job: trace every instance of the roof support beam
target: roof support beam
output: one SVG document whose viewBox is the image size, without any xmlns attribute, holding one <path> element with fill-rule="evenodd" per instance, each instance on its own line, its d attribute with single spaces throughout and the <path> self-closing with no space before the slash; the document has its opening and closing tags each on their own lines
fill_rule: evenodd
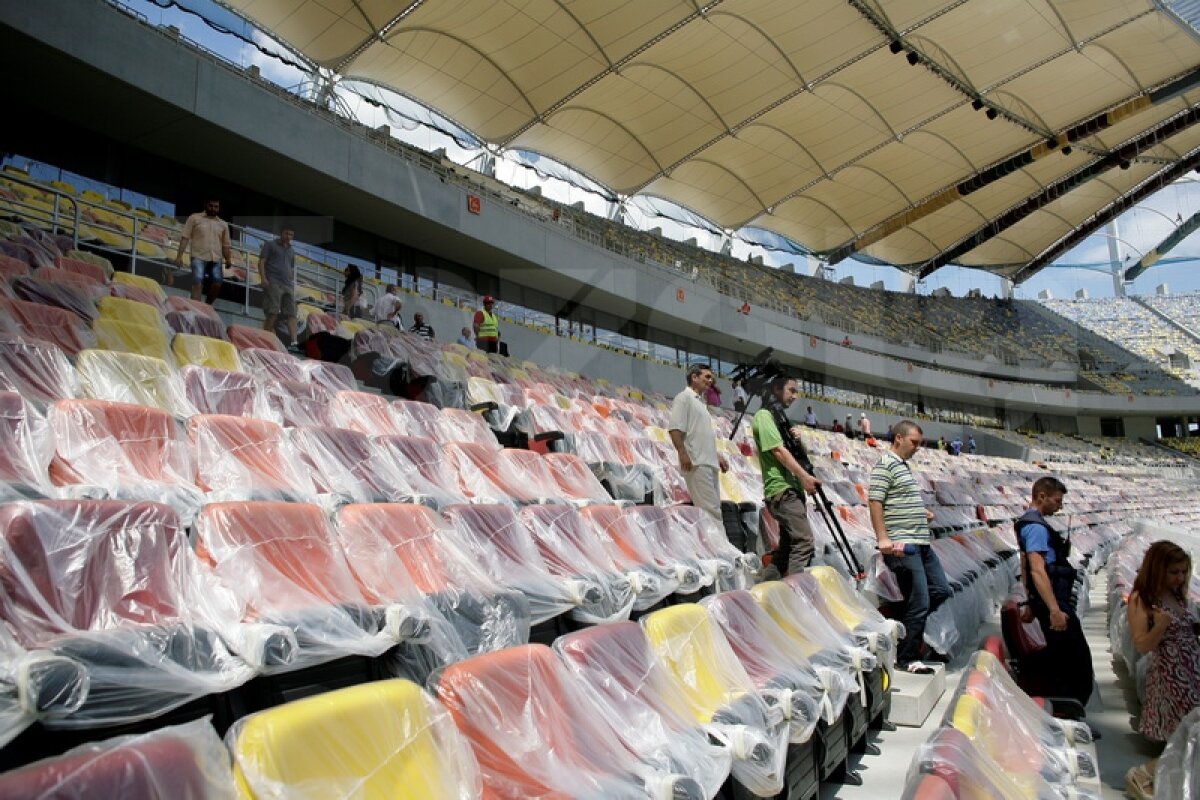
<svg viewBox="0 0 1200 800">
<path fill-rule="evenodd" d="M 1155 175 L 1133 191 L 1119 198 L 1050 247 L 1015 273 L 1011 279 L 1018 284 L 1031 277 L 1062 254 L 1090 235 L 1097 227 L 1102 226 L 1200 165 L 1200 148 L 1197 148 L 1179 163 Z"/>
<path fill-rule="evenodd" d="M 1175 117 L 1149 132 L 1049 186 L 1039 194 L 1027 199 L 921 265 L 918 275 L 922 278 L 967 253 L 1053 202 L 1107 171 L 1122 165 L 1126 166 L 1143 150 L 1153 147 L 1200 122 L 1200 105 Z"/>
<path fill-rule="evenodd" d="M 1200 212 L 1198 212 L 1177 227 L 1155 247 L 1124 272 L 1124 281 L 1131 282 L 1157 263 L 1159 259 L 1167 254 L 1185 239 L 1193 232 L 1200 228 Z"/>
<path fill-rule="evenodd" d="M 1200 84 L 1200 69 L 1196 69 L 1152 92 L 1140 95 L 1110 110 L 1079 123 L 1059 133 L 1054 139 L 1041 142 L 996 164 L 957 184 L 940 191 L 919 204 L 882 222 L 829 254 L 828 263 L 835 264 L 905 228 L 956 201 L 1071 144 L 1092 136 L 1150 107 L 1169 101 Z"/>
</svg>

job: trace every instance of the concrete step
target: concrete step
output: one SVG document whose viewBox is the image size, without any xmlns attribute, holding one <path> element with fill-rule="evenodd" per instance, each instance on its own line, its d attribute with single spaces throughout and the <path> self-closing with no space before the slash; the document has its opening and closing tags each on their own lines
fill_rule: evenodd
<svg viewBox="0 0 1200 800">
<path fill-rule="evenodd" d="M 946 680 L 944 664 L 931 664 L 935 671 L 929 675 L 921 675 L 898 671 L 893 673 L 890 700 L 891 705 L 888 720 L 899 727 L 921 727 L 924 723 L 946 690 Z"/>
</svg>

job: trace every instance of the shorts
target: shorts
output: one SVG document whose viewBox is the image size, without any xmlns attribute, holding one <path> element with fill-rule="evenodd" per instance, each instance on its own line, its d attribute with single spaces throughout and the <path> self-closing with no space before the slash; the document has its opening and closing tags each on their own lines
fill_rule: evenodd
<svg viewBox="0 0 1200 800">
<path fill-rule="evenodd" d="M 277 315 L 281 314 L 286 317 L 296 316 L 296 309 L 293 290 L 281 282 L 271 281 L 264 290 L 262 309 L 265 315 Z"/>
<path fill-rule="evenodd" d="M 194 284 L 202 284 L 209 283 L 217 285 L 222 283 L 223 277 L 221 261 L 206 261 L 192 257 L 191 261 L 192 275 Z"/>
<path fill-rule="evenodd" d="M 499 353 L 499 341 L 496 339 L 476 339 L 476 345 L 477 349 L 489 353 Z"/>
</svg>

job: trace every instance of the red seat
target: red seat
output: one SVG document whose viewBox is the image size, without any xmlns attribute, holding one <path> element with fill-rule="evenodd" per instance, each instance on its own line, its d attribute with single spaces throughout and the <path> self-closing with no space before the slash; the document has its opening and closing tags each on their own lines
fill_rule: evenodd
<svg viewBox="0 0 1200 800">
<path fill-rule="evenodd" d="M 144 287 L 121 282 L 113 282 L 107 287 L 111 296 L 142 303 L 158 309 L 160 313 L 164 311 L 161 295 Z"/>
<path fill-rule="evenodd" d="M 239 356 L 246 371 L 278 380 L 296 383 L 308 383 L 307 377 L 300 361 L 285 351 L 256 347 L 239 347 Z"/>
<path fill-rule="evenodd" d="M 41 280 L 79 287 L 93 293 L 94 296 L 98 297 L 108 293 L 106 287 L 107 277 L 101 268 L 96 267 L 99 273 L 85 272 L 74 269 L 51 267 L 39 267 L 33 271 L 32 275 Z"/>
<path fill-rule="evenodd" d="M 312 475 L 318 492 L 332 494 L 347 502 L 362 503 L 396 503 L 409 501 L 415 493 L 407 484 L 401 472 L 383 451 L 375 448 L 366 434 L 348 429 L 328 427 L 301 427 L 294 430 L 292 440 Z"/>
<path fill-rule="evenodd" d="M 316 498 L 316 489 L 281 427 L 271 421 L 217 414 L 198 414 L 188 419 L 187 428 L 196 467 L 196 485 L 203 491 L 213 493 L 226 500 L 286 500 L 301 501 Z"/>
<path fill-rule="evenodd" d="M 473 748 L 483 777 L 485 796 L 497 800 L 524 800 L 535 797 L 547 800 L 565 800 L 582 796 L 624 798 L 650 796 L 635 775 L 646 770 L 594 708 L 570 674 L 545 645 L 526 645 L 475 657 L 447 667 L 438 678 L 435 692 Z"/>
<path fill-rule="evenodd" d="M 27 263 L 17 258 L 0 253 L 0 281 L 7 284 L 14 278 L 30 274 L 30 269 Z"/>
<path fill-rule="evenodd" d="M 456 475 L 444 458 L 440 447 L 434 440 L 413 436 L 384 435 L 376 437 L 375 444 L 385 450 L 402 473 L 408 486 L 412 488 L 421 502 L 429 502 L 439 507 L 467 502 L 467 498 L 460 489 Z"/>
<path fill-rule="evenodd" d="M 60 348 L 68 355 L 76 355 L 80 350 L 95 346 L 95 338 L 91 331 L 75 314 L 63 308 L 15 299 L 0 297 L 0 317 L 11 322 L 17 329 L 10 332 L 52 343 Z"/>
<path fill-rule="evenodd" d="M 78 747 L 60 756 L 43 760 L 0 775 L 0 798 L 41 798 L 61 800 L 72 798 L 120 798 L 124 800 L 198 800 L 202 798 L 232 796 L 235 790 L 233 778 L 222 744 L 207 719 L 185 725 L 163 728 L 146 734 L 117 738 Z"/>
<path fill-rule="evenodd" d="M 255 348 L 278 351 L 286 354 L 286 349 L 283 344 L 275 334 L 261 329 L 243 325 L 230 325 L 227 330 L 227 339 L 240 350 Z"/>
<path fill-rule="evenodd" d="M 12 282 L 13 291 L 17 298 L 39 304 L 64 309 L 90 325 L 97 318 L 96 293 L 91 289 L 67 282 L 54 282 L 31 275 L 26 277 L 15 278 Z"/>
<path fill-rule="evenodd" d="M 594 474 L 578 456 L 568 453 L 547 453 L 544 457 L 544 462 L 548 467 L 565 496 L 574 500 L 601 503 L 610 503 L 615 502 Z"/>
<path fill-rule="evenodd" d="M 531 476 L 509 469 L 509 465 L 502 460 L 498 451 L 482 445 L 465 442 L 454 442 L 445 445 L 442 451 L 456 472 L 460 490 L 474 502 L 514 502 L 522 504 L 545 502 L 556 494 L 556 486 L 546 487 L 538 485 Z M 546 492 L 538 495 L 539 490 Z"/>
<path fill-rule="evenodd" d="M 237 416 L 259 416 L 258 388 L 254 377 L 248 374 L 195 365 L 186 365 L 180 371 L 186 396 L 200 414 L 221 414 Z"/>
<path fill-rule="evenodd" d="M 284 427 L 319 426 L 333 426 L 334 422 L 330 410 L 331 397 L 325 388 L 311 384 L 269 379 L 263 382 L 263 390 L 269 411 L 274 419 L 278 419 Z"/>
<path fill-rule="evenodd" d="M 165 317 L 166 322 L 173 332 L 207 337 L 215 339 L 225 340 L 226 334 L 225 327 L 222 321 L 205 316 L 175 311 L 168 311 Z"/>
<path fill-rule="evenodd" d="M 253 676 L 253 669 L 231 655 L 215 631 L 234 621 L 222 615 L 197 574 L 187 536 L 175 511 L 160 503 L 105 500 L 13 501 L 0 507 L 0 616 L 23 648 L 51 650 L 84 666 L 91 683 L 84 706 L 59 725 L 106 724 L 157 715 L 195 698 L 234 687 Z"/>
<path fill-rule="evenodd" d="M 174 418 L 167 412 L 153 408 L 109 401 L 76 399 L 56 401 L 50 408 L 49 416 L 57 448 L 49 469 L 50 476 L 55 485 L 90 484 L 108 489 L 116 495 L 150 499 L 164 486 L 175 486 L 187 493 L 195 493 L 191 480 L 192 471 L 187 448 L 181 440 Z"/>
<path fill-rule="evenodd" d="M 50 342 L 17 336 L 0 336 L 0 374 L 7 380 L 9 385 L 29 400 L 40 403 L 48 403 L 75 396 L 78 387 L 74 370 L 60 348 Z"/>
<path fill-rule="evenodd" d="M 610 558 L 628 574 L 636 572 L 643 576 L 640 581 L 644 584 L 651 580 L 656 586 L 656 591 L 642 592 L 635 609 L 642 610 L 654 604 L 679 589 L 681 576 L 688 585 L 700 581 L 698 570 L 687 567 L 672 560 L 668 554 L 662 554 L 662 566 L 656 558 L 653 548 L 634 519 L 616 505 L 596 505 L 583 508 L 580 512 L 581 517 L 590 523 L 593 534 L 605 549 Z M 654 598 L 651 602 L 646 596 L 647 592 Z"/>
<path fill-rule="evenodd" d="M 0 391 L 0 484 L 9 484 L 7 488 L 0 485 L 0 500 L 11 499 L 8 494 L 40 496 L 48 489 L 47 469 L 53 449 L 44 420 L 32 410 L 20 395 L 11 391 Z"/>
<path fill-rule="evenodd" d="M 63 271 L 82 275 L 94 284 L 106 284 L 109 280 L 107 272 L 100 265 L 60 255 L 56 260 L 56 266 Z"/>
<path fill-rule="evenodd" d="M 903 796 L 903 800 L 958 800 L 958 796 L 948 783 L 940 776 L 933 774 L 925 774 L 918 777 L 915 784 L 911 788 L 907 787 Z"/>
</svg>

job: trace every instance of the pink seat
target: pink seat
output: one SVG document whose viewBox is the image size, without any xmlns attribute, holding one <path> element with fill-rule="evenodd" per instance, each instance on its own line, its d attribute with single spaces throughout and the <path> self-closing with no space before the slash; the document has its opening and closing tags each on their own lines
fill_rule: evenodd
<svg viewBox="0 0 1200 800">
<path fill-rule="evenodd" d="M 44 420 L 32 410 L 20 395 L 12 391 L 0 391 L 0 484 L 8 484 L 8 488 L 0 485 L 0 500 L 12 499 L 10 493 L 17 495 L 39 496 L 45 493 L 49 486 L 47 470 L 53 449 Z"/>
<path fill-rule="evenodd" d="M 9 325 L 9 332 L 33 339 L 39 339 L 57 345 L 65 354 L 73 356 L 81 350 L 95 346 L 94 334 L 81 319 L 70 311 L 59 307 L 0 296 L 0 326 Z"/>
<path fill-rule="evenodd" d="M 239 348 L 239 356 L 246 371 L 265 377 L 296 383 L 308 383 L 307 377 L 300 361 L 285 351 L 255 347 Z"/>
<path fill-rule="evenodd" d="M 61 349 L 52 343 L 36 339 L 0 335 L 0 373 L 16 391 L 29 400 L 40 403 L 48 403 L 75 396 L 77 387 L 74 370 Z"/>
<path fill-rule="evenodd" d="M 332 427 L 301 427 L 294 430 L 292 440 L 304 461 L 319 492 L 332 494 L 347 502 L 360 503 L 399 503 L 411 500 L 416 493 L 409 486 L 393 460 L 388 458 L 385 450 L 377 449 L 366 434 L 354 430 Z"/>
<path fill-rule="evenodd" d="M 268 379 L 263 382 L 263 391 L 269 411 L 274 419 L 278 419 L 284 427 L 317 426 L 334 426 L 334 421 L 329 409 L 332 399 L 327 391 L 322 387 L 307 383 Z"/>
<path fill-rule="evenodd" d="M 403 475 L 407 485 L 412 488 L 420 502 L 427 503 L 440 507 L 468 502 L 468 498 L 461 492 L 456 474 L 444 458 L 440 446 L 432 440 L 424 438 L 394 435 L 377 436 L 375 442 L 378 447 L 384 450 Z"/>
<path fill-rule="evenodd" d="M 286 353 L 286 349 L 283 344 L 275 334 L 261 329 L 243 325 L 230 325 L 227 330 L 227 339 L 240 350 L 251 348 L 258 348 Z"/>
<path fill-rule="evenodd" d="M 186 365 L 180 371 L 186 396 L 191 404 L 202 414 L 223 414 L 237 416 L 258 416 L 258 388 L 254 377 L 248 374 L 195 365 Z"/>
</svg>

